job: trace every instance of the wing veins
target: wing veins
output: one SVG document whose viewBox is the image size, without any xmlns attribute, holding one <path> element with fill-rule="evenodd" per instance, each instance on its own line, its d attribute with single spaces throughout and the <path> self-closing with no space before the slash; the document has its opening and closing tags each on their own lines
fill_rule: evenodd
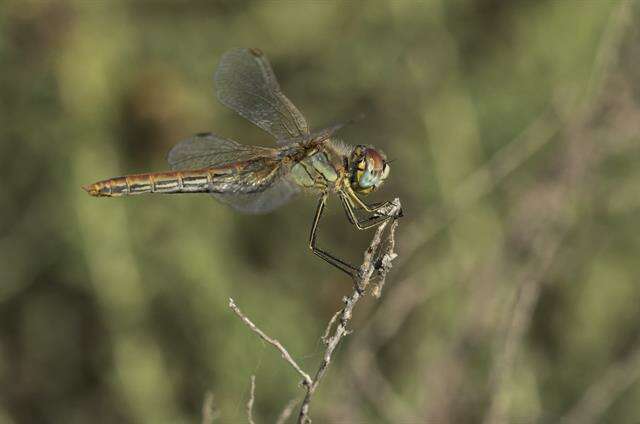
<svg viewBox="0 0 640 424">
<path fill-rule="evenodd" d="M 298 126 L 292 110 L 281 100 L 275 102 L 268 98 L 256 93 L 257 90 L 251 90 L 244 87 L 238 87 L 238 91 L 248 95 L 262 100 L 269 105 L 285 120 L 277 123 L 282 125 L 287 132 L 293 136 L 302 135 L 308 133 Z M 291 130 L 286 124 L 286 120 L 290 121 L 295 125 L 298 132 L 296 133 Z M 281 91 L 274 92 L 269 89 L 269 94 L 274 95 L 282 95 L 288 100 Z M 274 138 L 279 139 L 278 137 L 274 136 Z M 272 124 L 276 124 L 276 122 L 272 122 Z M 283 106 L 284 112 L 282 109 Z"/>
<path fill-rule="evenodd" d="M 243 117 L 269 133 L 279 142 L 292 138 L 309 134 L 308 124 L 304 116 L 287 96 L 282 92 L 276 76 L 267 58 L 260 51 L 249 49 L 237 49 L 229 52 L 224 55 L 216 72 L 215 77 L 218 99 L 225 105 L 236 111 Z"/>
</svg>

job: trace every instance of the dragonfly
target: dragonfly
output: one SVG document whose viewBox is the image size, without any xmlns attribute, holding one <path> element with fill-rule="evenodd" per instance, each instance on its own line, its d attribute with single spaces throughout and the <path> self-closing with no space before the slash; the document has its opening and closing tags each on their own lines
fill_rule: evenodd
<svg viewBox="0 0 640 424">
<path fill-rule="evenodd" d="M 300 191 L 318 195 L 318 201 L 307 245 L 314 254 L 355 279 L 359 268 L 317 246 L 318 227 L 330 194 L 336 194 L 340 200 L 350 223 L 360 231 L 372 228 L 387 220 L 401 216 L 402 212 L 392 215 L 388 212 L 391 202 L 367 204 L 360 198 L 377 190 L 389 176 L 390 164 L 383 152 L 369 145 L 348 145 L 335 138 L 335 133 L 346 124 L 338 124 L 312 133 L 303 114 L 282 92 L 271 66 L 263 52 L 256 48 L 239 48 L 227 52 L 222 56 L 214 77 L 217 98 L 223 104 L 271 135 L 276 141 L 275 147 L 245 145 L 213 133 L 199 133 L 179 143 L 169 151 L 167 158 L 171 171 L 134 174 L 106 179 L 81 187 L 93 197 L 116 197 L 152 193 L 170 194 L 181 193 L 208 193 L 217 199 L 244 213 L 267 213 L 283 205 Z"/>
</svg>

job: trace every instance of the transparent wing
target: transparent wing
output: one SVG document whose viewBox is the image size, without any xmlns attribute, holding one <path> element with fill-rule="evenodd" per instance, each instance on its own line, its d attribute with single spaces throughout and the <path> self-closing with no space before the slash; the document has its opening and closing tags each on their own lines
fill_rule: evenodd
<svg viewBox="0 0 640 424">
<path fill-rule="evenodd" d="M 273 155 L 274 149 L 255 146 L 247 146 L 225 138 L 212 133 L 201 133 L 183 141 L 172 148 L 168 154 L 167 160 L 173 170 L 195 169 L 224 166 L 236 162 L 250 160 L 255 157 Z"/>
<path fill-rule="evenodd" d="M 309 134 L 309 127 L 303 115 L 281 91 L 278 82 L 268 61 L 261 51 L 257 49 L 234 49 L 224 54 L 214 76 L 217 96 L 219 101 L 273 136 L 279 141 L 305 136 Z"/>
<path fill-rule="evenodd" d="M 267 213 L 272 211 L 288 202 L 293 196 L 299 192 L 299 188 L 295 184 L 288 181 L 284 178 L 280 178 L 263 191 L 249 194 L 235 193 L 210 193 L 216 198 L 223 202 L 228 204 L 240 212 L 252 214 Z"/>
<path fill-rule="evenodd" d="M 212 196 L 244 213 L 265 213 L 271 211 L 287 202 L 291 197 L 299 191 L 298 187 L 285 178 L 285 173 L 277 156 L 277 149 L 254 146 L 246 146 L 211 133 L 197 135 L 178 144 L 169 153 L 167 159 L 173 170 L 212 168 L 220 168 L 222 172 L 213 179 L 211 190 Z"/>
</svg>

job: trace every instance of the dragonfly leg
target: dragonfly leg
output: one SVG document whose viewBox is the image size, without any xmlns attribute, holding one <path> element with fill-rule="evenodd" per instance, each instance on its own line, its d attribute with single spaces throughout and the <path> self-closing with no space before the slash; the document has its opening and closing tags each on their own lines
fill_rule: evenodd
<svg viewBox="0 0 640 424">
<path fill-rule="evenodd" d="M 312 252 L 328 263 L 330 264 L 354 278 L 358 275 L 358 269 L 352 265 L 317 247 L 316 243 L 317 233 L 319 222 L 326 204 L 327 195 L 325 192 L 319 200 L 311 229 L 309 241 L 309 246 Z"/>
<path fill-rule="evenodd" d="M 385 208 L 392 204 L 391 203 L 390 201 L 385 201 L 383 202 L 378 202 L 369 204 L 362 202 L 373 212 L 375 212 L 383 208 Z"/>
<path fill-rule="evenodd" d="M 376 213 L 382 209 L 389 207 L 393 202 L 387 201 L 370 205 L 368 205 L 361 200 L 353 190 L 349 187 L 347 187 L 346 193 L 350 199 L 352 199 L 356 206 L 364 210 L 369 213 Z M 398 217 L 402 217 L 403 215 L 402 210 L 400 210 Z"/>
<path fill-rule="evenodd" d="M 350 198 L 346 195 L 342 193 L 338 193 L 342 202 L 343 206 L 349 220 L 356 228 L 360 230 L 364 230 L 372 228 L 377 226 L 390 219 L 394 216 L 384 215 L 374 215 L 364 219 L 359 219 L 356 215 Z"/>
</svg>

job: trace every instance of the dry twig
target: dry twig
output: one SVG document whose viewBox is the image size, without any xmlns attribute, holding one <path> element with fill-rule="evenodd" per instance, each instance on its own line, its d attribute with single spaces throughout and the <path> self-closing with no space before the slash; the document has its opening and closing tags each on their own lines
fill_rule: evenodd
<svg viewBox="0 0 640 424">
<path fill-rule="evenodd" d="M 268 336 L 261 330 L 247 317 L 246 317 L 236 305 L 233 299 L 229 298 L 229 306 L 244 323 L 254 332 L 260 336 L 263 340 L 277 348 L 280 352 L 283 359 L 289 363 L 303 378 L 304 385 L 311 384 L 311 377 L 305 372 L 301 368 L 285 348 L 279 341 Z"/>
<path fill-rule="evenodd" d="M 384 222 L 377 228 L 369 247 L 365 252 L 363 262 L 360 268 L 360 275 L 350 296 L 344 298 L 343 301 L 345 306 L 340 310 L 336 325 L 333 332 L 324 332 L 332 334 L 324 340 L 327 346 L 320 365 L 311 384 L 306 386 L 307 391 L 301 407 L 298 419 L 298 423 L 310 423 L 309 410 L 312 397 L 332 360 L 332 355 L 342 338 L 350 333 L 346 326 L 352 317 L 353 309 L 363 294 L 370 282 L 374 272 L 378 271 L 377 287 L 383 287 L 387 274 L 391 267 L 391 262 L 396 256 L 393 251 L 397 222 L 394 218 L 387 240 L 389 247 L 383 252 L 376 262 L 376 254 L 382 241 L 382 236 L 389 221 Z M 400 200 L 396 198 L 387 212 L 390 216 L 398 216 L 401 210 Z M 381 267 L 377 264 L 387 264 Z"/>
<path fill-rule="evenodd" d="M 352 317 L 354 307 L 364 294 L 373 278 L 374 284 L 373 293 L 379 296 L 387 275 L 392 265 L 393 259 L 397 256 L 394 252 L 395 242 L 395 231 L 397 227 L 397 218 L 400 214 L 401 208 L 400 200 L 396 198 L 384 213 L 394 218 L 384 222 L 379 225 L 369 246 L 364 255 L 364 259 L 355 282 L 353 292 L 343 299 L 344 307 L 335 313 L 330 320 L 322 337 L 323 342 L 327 345 L 323 358 L 313 379 L 299 366 L 286 349 L 279 341 L 268 336 L 261 330 L 247 317 L 242 313 L 233 300 L 229 298 L 229 306 L 244 323 L 264 340 L 278 349 L 283 359 L 291 365 L 303 378 L 303 384 L 306 390 L 298 418 L 298 423 L 310 423 L 309 411 L 312 398 L 326 372 L 328 367 L 331 362 L 333 353 L 342 339 L 351 332 L 346 328 Z M 286 421 L 297 402 L 294 400 L 289 403 L 278 419 L 278 423 Z M 392 222 L 383 246 L 383 235 L 390 221 Z"/>
<path fill-rule="evenodd" d="M 253 419 L 253 407 L 255 399 L 255 375 L 251 375 L 250 380 L 250 395 L 246 405 L 246 409 L 248 421 L 249 424 L 255 424 L 254 420 Z"/>
</svg>

